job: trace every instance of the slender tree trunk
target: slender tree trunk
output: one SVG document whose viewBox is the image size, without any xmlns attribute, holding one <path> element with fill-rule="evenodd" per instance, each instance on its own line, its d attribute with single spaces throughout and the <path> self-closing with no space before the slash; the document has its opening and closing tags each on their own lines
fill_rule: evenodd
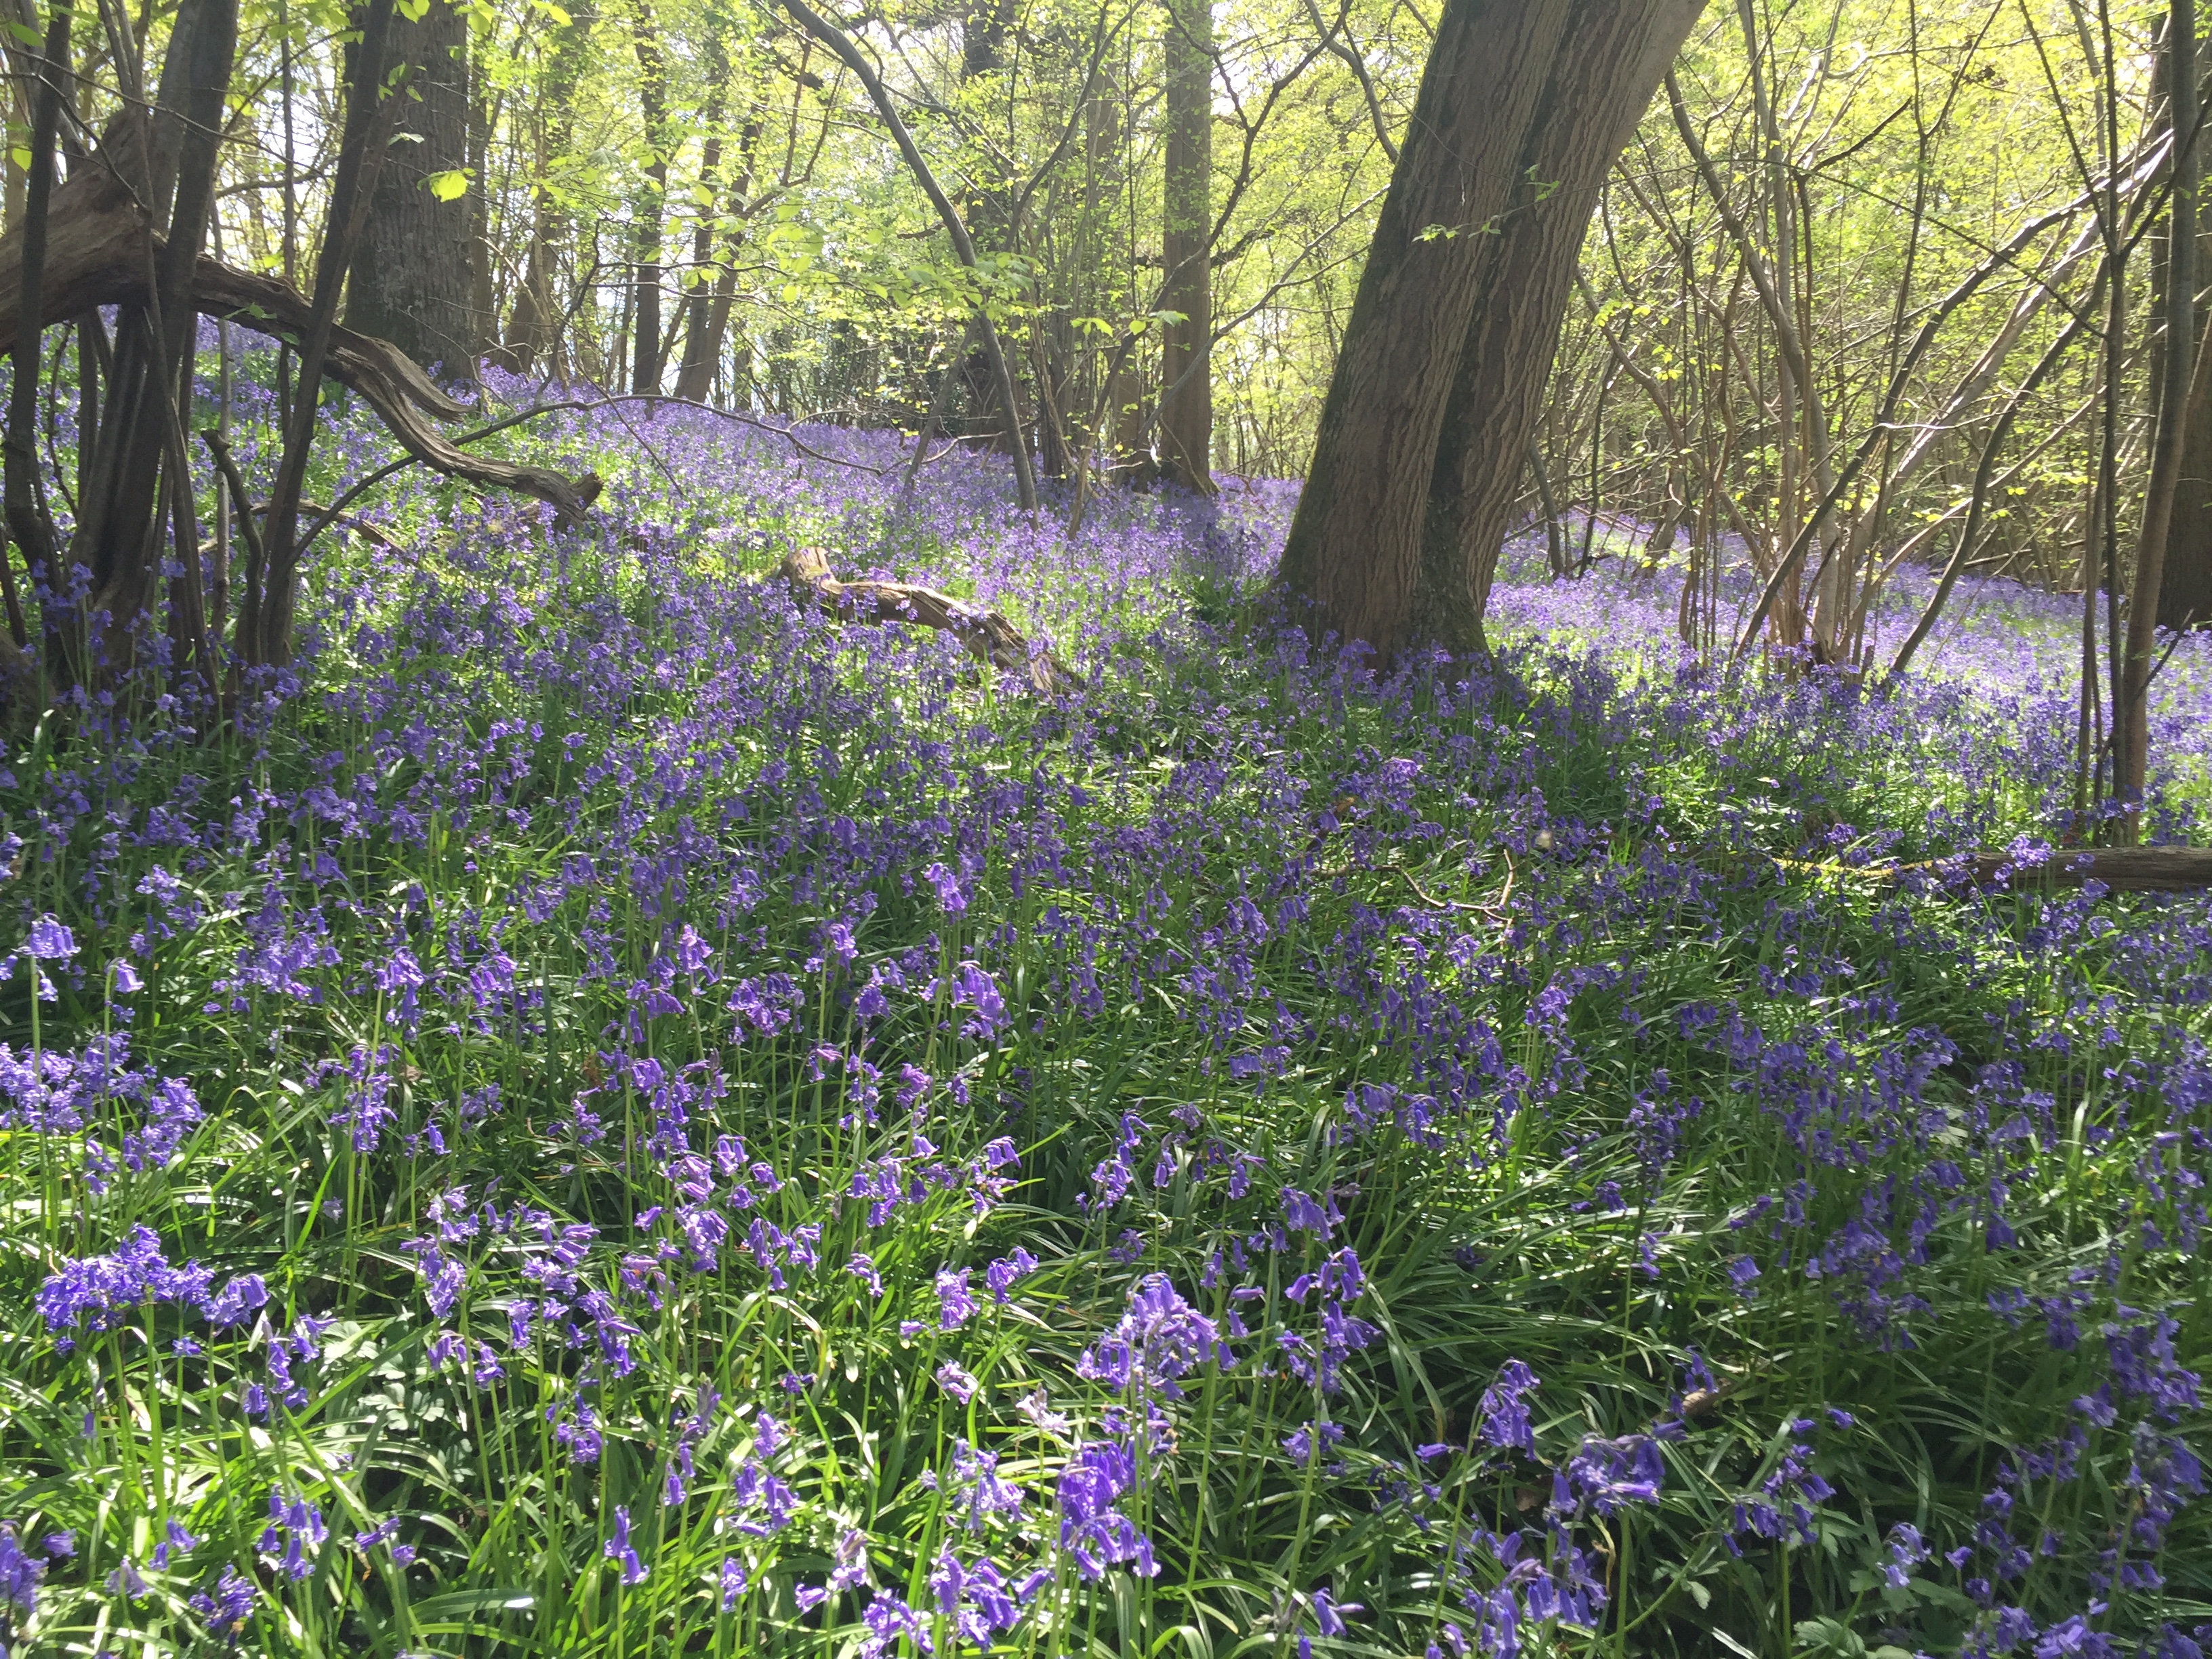
<svg viewBox="0 0 2212 1659">
<path fill-rule="evenodd" d="M 11 230 L 22 222 L 27 198 L 26 173 L 21 169 L 10 164 L 0 170 L 4 175 L 4 185 L 0 185 L 0 218 L 4 218 L 4 227 Z M 10 77 L 9 103 L 14 126 L 26 130 L 35 118 L 32 109 L 26 105 L 26 91 L 20 79 Z"/>
<path fill-rule="evenodd" d="M 389 340 L 423 367 L 440 367 L 447 379 L 473 379 L 481 339 L 477 317 L 471 234 L 474 208 L 465 194 L 441 198 L 429 181 L 458 174 L 469 166 L 470 94 L 467 60 L 468 26 L 465 12 L 451 0 L 431 0 L 421 20 L 393 23 L 393 53 L 406 67 L 394 142 L 379 164 L 362 234 L 353 252 L 345 312 L 348 327 Z M 480 176 L 470 183 L 467 194 L 480 197 L 485 185 Z"/>
<path fill-rule="evenodd" d="M 720 283 L 709 278 L 717 240 L 716 203 L 721 199 L 724 114 L 731 72 L 723 20 L 718 14 L 711 23 L 708 52 L 708 96 L 701 122 L 705 130 L 700 170 L 700 204 L 694 230 L 691 269 L 685 276 L 686 296 L 683 337 L 684 351 L 677 373 L 676 396 L 690 401 L 704 401 L 711 390 L 720 349 L 720 335 L 713 327 L 715 297 Z M 750 144 L 740 139 L 739 168 L 750 159 Z"/>
<path fill-rule="evenodd" d="M 500 106 L 492 96 L 491 79 L 477 59 L 479 43 L 472 35 L 467 43 L 467 81 L 471 94 L 468 134 L 469 187 L 465 198 L 468 210 L 469 308 L 467 341 L 471 365 L 478 364 L 490 355 L 498 343 L 498 307 L 492 250 L 490 157 L 493 132 Z"/>
<path fill-rule="evenodd" d="M 943 223 L 960 262 L 972 272 L 979 266 L 974 243 L 963 222 L 919 149 L 880 76 L 845 33 L 811 9 L 805 0 L 783 0 L 787 9 L 816 38 L 830 47 L 861 82 L 908 166 Z M 975 321 L 1004 409 L 1017 410 L 1018 405 L 1011 366 L 987 305 L 975 311 Z M 1024 512 L 1034 512 L 1039 503 L 1026 443 L 1016 443 L 1012 456 L 1018 503 Z"/>
<path fill-rule="evenodd" d="M 148 220 L 142 251 L 149 302 L 125 309 L 107 412 L 100 422 L 100 465 L 85 487 L 69 559 L 92 572 L 91 615 L 102 620 L 96 639 L 100 673 L 119 678 L 131 670 L 139 632 L 159 587 L 162 562 L 158 554 L 164 476 L 180 482 L 165 503 L 188 544 L 176 549 L 183 572 L 171 588 L 179 644 L 197 653 L 203 628 L 198 547 L 179 406 L 197 336 L 194 275 L 212 215 L 215 176 L 237 35 L 237 0 L 185 0 L 173 25 L 153 121 L 135 127 L 146 152 L 139 166 L 154 214 L 169 210 L 166 244 L 156 262 Z"/>
<path fill-rule="evenodd" d="M 2166 44 L 2169 128 L 2173 136 L 2160 411 L 2151 471 L 2136 549 L 2119 691 L 2114 711 L 2116 795 L 2128 808 L 2124 827 L 2130 841 L 2138 836 L 2148 767 L 2149 689 L 2170 524 L 2185 448 L 2196 331 L 2192 305 L 2196 283 L 2197 94 L 2194 0 L 2172 0 Z"/>
<path fill-rule="evenodd" d="M 547 59 L 540 95 L 531 238 L 523 278 L 503 337 L 503 361 L 517 372 L 528 372 L 539 358 L 556 356 L 562 313 L 555 291 L 555 268 L 569 226 L 550 176 L 565 159 L 573 137 L 574 95 L 596 12 L 588 3 L 569 8 L 569 22 L 559 27 L 559 37 Z"/>
<path fill-rule="evenodd" d="M 1164 52 L 1166 66 L 1164 167 L 1163 182 L 1163 280 L 1161 308 L 1182 318 L 1163 325 L 1158 449 L 1164 473 L 1187 488 L 1211 493 L 1212 414 L 1210 349 L 1212 324 L 1210 274 L 1212 89 L 1212 33 L 1209 0 L 1171 0 L 1166 13 Z"/>
<path fill-rule="evenodd" d="M 1543 516 L 1546 537 L 1547 572 L 1556 578 L 1566 574 L 1567 566 L 1561 516 L 1543 457 L 1541 446 L 1533 433 L 1526 448 L 1526 465 L 1535 484 Z"/>
<path fill-rule="evenodd" d="M 691 302 L 696 309 L 686 331 L 686 359 L 678 378 L 677 396 L 694 401 L 706 401 L 714 389 L 737 291 L 736 260 L 744 240 L 752 187 L 754 157 L 763 123 L 757 117 L 745 122 L 738 135 L 739 170 L 729 185 L 726 211 L 728 225 L 721 235 L 720 260 L 710 288 L 703 283 L 694 291 Z M 702 220 L 700 259 L 703 264 L 714 258 L 712 220 Z"/>
<path fill-rule="evenodd" d="M 961 362 L 958 378 L 964 390 L 968 416 L 963 434 L 975 443 L 1010 455 L 1024 444 L 1032 427 L 1031 410 L 1021 375 L 1008 359 L 1012 401 L 1002 398 L 990 355 L 980 340 Z M 962 21 L 962 79 L 968 86 L 1001 72 L 1006 35 L 1014 14 L 1014 0 L 972 0 Z M 1014 221 L 1014 203 L 1004 179 L 985 179 L 962 205 L 965 219 L 978 249 L 997 252 L 1018 252 L 1019 227 Z M 967 94 L 989 100 L 1003 95 L 995 88 Z"/>
<path fill-rule="evenodd" d="M 361 40 L 352 50 L 345 118 L 307 328 L 299 347 L 299 386 L 263 527 L 264 568 L 250 582 L 239 623 L 241 660 L 252 665 L 282 665 L 290 661 L 297 592 L 299 506 L 317 422 L 319 391 L 343 274 L 349 264 L 398 99 L 380 96 L 389 52 L 393 0 L 368 0 L 362 9 Z"/>
<path fill-rule="evenodd" d="M 659 394 L 661 372 L 661 305 L 663 216 L 667 172 L 666 61 L 651 0 L 635 0 L 634 46 L 641 73 L 640 90 L 650 155 L 643 169 L 645 183 L 634 208 L 634 288 L 632 392 L 641 397 Z"/>
<path fill-rule="evenodd" d="M 57 5 L 51 14 L 32 99 L 29 170 L 22 199 L 11 227 L 21 225 L 22 250 L 20 316 L 28 319 L 16 332 L 4 442 L 4 484 L 0 490 L 9 533 L 22 553 L 27 574 L 34 581 L 42 570 L 52 587 L 62 587 L 52 531 L 37 496 L 36 394 L 40 375 L 42 332 L 35 322 L 42 314 L 48 214 L 56 171 L 54 152 L 63 77 L 70 63 L 70 8 Z M 29 643 L 27 625 L 11 570 L 8 573 L 5 593 L 10 643 L 17 649 L 6 665 L 10 682 L 27 678 L 33 665 L 23 652 Z M 55 671 L 65 666 L 59 616 L 46 618 L 46 656 Z"/>
</svg>

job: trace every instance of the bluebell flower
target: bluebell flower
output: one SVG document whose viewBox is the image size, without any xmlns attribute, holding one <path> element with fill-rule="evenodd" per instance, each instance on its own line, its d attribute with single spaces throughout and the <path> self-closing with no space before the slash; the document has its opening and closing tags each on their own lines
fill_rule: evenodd
<svg viewBox="0 0 2212 1659">
<path fill-rule="evenodd" d="M 26 1620 L 35 1611 L 36 1589 L 46 1570 L 46 1563 L 24 1553 L 14 1525 L 0 1520 L 0 1605 L 13 1605 Z"/>
<path fill-rule="evenodd" d="M 27 931 L 23 949 L 32 958 L 47 961 L 65 960 L 76 955 L 79 949 L 70 929 L 60 923 L 50 912 L 33 919 Z"/>
<path fill-rule="evenodd" d="M 939 1304 L 939 1328 L 945 1331 L 958 1330 L 977 1310 L 979 1305 L 969 1288 L 970 1269 L 939 1269 L 935 1276 L 935 1289 Z"/>
<path fill-rule="evenodd" d="M 621 1582 L 625 1585 L 634 1585 L 643 1581 L 648 1574 L 630 1543 L 630 1518 L 626 1506 L 618 1506 L 614 1510 L 612 1534 L 603 1546 L 603 1555 L 607 1559 L 618 1561 L 621 1567 Z"/>
<path fill-rule="evenodd" d="M 235 1645 L 242 1636 L 252 1613 L 258 1592 L 252 1581 L 240 1573 L 234 1565 L 226 1564 L 211 1590 L 196 1593 L 189 1599 L 188 1607 L 204 1621 L 210 1634 L 227 1647 Z"/>
<path fill-rule="evenodd" d="M 1532 1458 L 1535 1454 L 1531 1414 L 1522 1398 L 1537 1386 L 1539 1380 L 1529 1368 L 1518 1359 L 1509 1359 L 1501 1369 L 1496 1382 L 1484 1392 L 1478 1405 L 1479 1434 L 1486 1443 L 1501 1449 L 1516 1449 Z"/>
</svg>

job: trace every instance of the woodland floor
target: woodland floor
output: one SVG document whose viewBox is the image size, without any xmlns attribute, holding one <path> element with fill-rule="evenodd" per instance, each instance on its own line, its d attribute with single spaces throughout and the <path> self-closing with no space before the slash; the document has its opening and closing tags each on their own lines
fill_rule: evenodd
<svg viewBox="0 0 2212 1659">
<path fill-rule="evenodd" d="M 1496 665 L 1374 678 L 1270 626 L 1258 598 L 1294 489 L 1232 483 L 1214 508 L 1145 496 L 1024 520 L 996 464 L 962 453 L 926 467 L 910 496 L 889 437 L 808 428 L 804 447 L 693 411 L 547 416 L 511 453 L 610 479 L 591 530 L 405 477 L 362 509 L 389 538 L 325 550 L 303 678 L 222 743 L 187 742 L 155 714 L 40 736 L 0 774 L 13 878 L 0 1074 L 0 1602 L 17 1653 L 1170 1653 L 2195 1654 L 2212 1609 L 2201 1370 L 2211 1339 L 2203 1177 L 2212 1168 L 2212 902 L 2200 896 L 1977 891 L 1936 868 L 1885 881 L 1864 869 L 2061 837 L 2074 790 L 2075 599 L 1990 581 L 1963 592 L 1911 679 L 1869 690 L 1827 674 L 1719 673 L 1675 641 L 1679 568 L 1548 584 L 1521 544 L 1495 605 Z M 769 578 L 793 547 L 994 605 L 1060 652 L 1083 688 L 1046 698 L 919 628 L 838 626 Z M 2160 681 L 2154 830 L 2201 846 L 2212 834 L 2212 644 L 2187 641 Z M 385 458 L 377 439 L 334 421 L 319 500 Z"/>
</svg>

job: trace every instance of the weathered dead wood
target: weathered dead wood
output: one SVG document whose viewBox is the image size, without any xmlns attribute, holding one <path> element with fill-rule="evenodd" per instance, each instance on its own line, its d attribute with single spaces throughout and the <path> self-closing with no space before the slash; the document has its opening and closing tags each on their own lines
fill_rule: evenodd
<svg viewBox="0 0 2212 1659">
<path fill-rule="evenodd" d="M 325 372 L 368 400 L 396 440 L 416 459 L 437 471 L 483 486 L 513 490 L 549 502 L 565 517 L 580 520 L 600 491 L 601 480 L 590 471 L 573 479 L 550 470 L 474 454 L 453 443 L 424 414 L 453 420 L 471 412 L 438 389 L 418 367 L 388 343 L 333 325 Z M 198 268 L 196 290 L 201 311 L 283 336 L 295 337 L 307 321 L 307 301 L 280 276 L 242 270 L 204 255 Z"/>
<path fill-rule="evenodd" d="M 41 326 L 52 326 L 100 306 L 148 303 L 146 239 L 149 233 L 142 195 L 112 159 L 134 153 L 126 135 L 112 124 L 98 152 L 78 166 L 52 195 L 41 291 Z M 592 472 L 573 479 L 553 471 L 472 454 L 452 443 L 426 416 L 450 421 L 470 412 L 437 387 L 420 368 L 387 342 L 333 326 L 325 373 L 364 398 L 408 453 L 439 472 L 484 487 L 517 491 L 549 502 L 567 518 L 580 518 L 598 495 L 601 481 Z M 204 252 L 195 269 L 194 301 L 197 310 L 296 341 L 307 327 L 310 308 L 307 299 L 280 276 L 240 270 Z M 22 242 L 13 227 L 0 240 L 0 354 L 11 348 L 19 328 Z M 150 232 L 157 259 L 166 239 L 156 230 Z"/>
<path fill-rule="evenodd" d="M 1976 887 L 1996 886 L 2014 890 L 2079 886 L 2093 879 L 2116 891 L 2185 891 L 2212 888 L 2212 848 L 2162 846 L 2055 849 L 2044 863 L 2024 866 L 2014 854 L 1981 853 L 1972 857 L 1972 881 Z M 1893 883 L 1911 871 L 1942 877 L 1955 867 L 1950 860 L 1862 867 L 1832 863 L 1777 859 L 1775 864 L 1791 872 L 1824 874 L 1884 884 Z"/>
<path fill-rule="evenodd" d="M 842 581 L 835 577 L 820 551 L 803 548 L 787 556 L 779 573 L 800 604 L 818 604 L 844 619 L 871 623 L 896 622 L 915 623 L 952 633 L 971 654 L 1003 672 L 1021 675 L 1034 690 L 1049 695 L 1079 690 L 1082 682 L 1053 652 L 1031 646 L 1001 612 L 978 608 L 941 591 L 918 585 L 874 580 Z"/>
</svg>

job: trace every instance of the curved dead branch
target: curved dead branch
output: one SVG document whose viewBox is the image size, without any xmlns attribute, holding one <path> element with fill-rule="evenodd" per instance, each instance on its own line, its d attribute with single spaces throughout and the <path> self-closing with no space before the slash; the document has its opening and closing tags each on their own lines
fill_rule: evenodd
<svg viewBox="0 0 2212 1659">
<path fill-rule="evenodd" d="M 800 605 L 818 605 L 844 619 L 872 623 L 897 622 L 915 623 L 953 633 L 970 654 L 1005 672 L 1018 674 L 1039 693 L 1060 694 L 1079 690 L 1082 682 L 1052 651 L 1031 645 L 1001 612 L 981 609 L 941 591 L 918 585 L 875 580 L 842 581 L 835 577 L 819 550 L 802 548 L 787 556 L 779 572 Z"/>
<path fill-rule="evenodd" d="M 97 152 L 79 164 L 52 195 L 41 293 L 41 327 L 79 317 L 94 307 L 148 303 L 148 237 L 157 256 L 165 239 L 153 229 L 125 160 L 137 151 L 127 128 L 138 113 L 128 111 L 110 125 Z M 437 387 L 422 370 L 387 342 L 337 326 L 332 330 L 325 373 L 368 402 L 403 448 L 433 470 L 481 486 L 516 491 L 548 502 L 568 519 L 580 519 L 600 492 L 601 482 L 592 472 L 573 478 L 547 469 L 471 454 L 448 440 L 432 419 L 457 419 L 470 411 Z M 307 327 L 310 307 L 296 289 L 279 276 L 243 270 L 203 253 L 194 272 L 194 303 L 199 313 L 240 321 L 276 337 L 296 339 Z M 0 354 L 11 348 L 20 327 L 21 240 L 14 228 L 0 240 Z"/>
</svg>

